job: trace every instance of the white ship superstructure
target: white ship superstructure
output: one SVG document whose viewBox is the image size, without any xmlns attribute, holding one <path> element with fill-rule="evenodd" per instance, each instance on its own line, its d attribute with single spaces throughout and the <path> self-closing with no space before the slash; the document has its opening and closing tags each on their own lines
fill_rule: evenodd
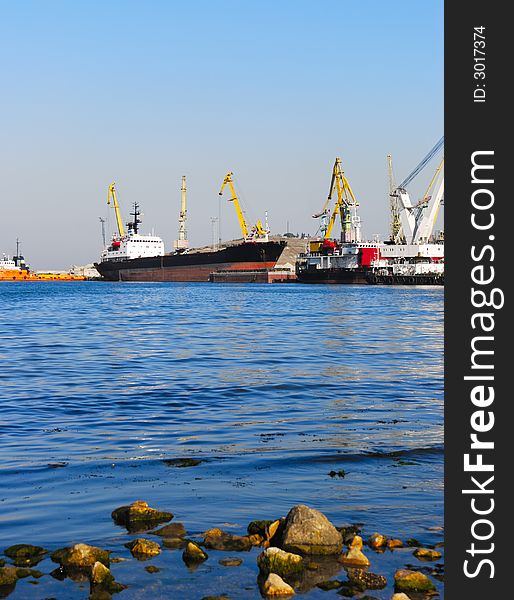
<svg viewBox="0 0 514 600">
<path fill-rule="evenodd" d="M 164 255 L 164 242 L 160 237 L 153 235 L 141 235 L 138 231 L 141 222 L 139 218 L 140 214 L 137 203 L 134 203 L 133 221 L 127 224 L 127 233 L 125 233 L 124 228 L 119 226 L 118 235 L 114 235 L 110 243 L 103 251 L 101 255 L 101 261 L 122 260 L 162 256 Z"/>
</svg>

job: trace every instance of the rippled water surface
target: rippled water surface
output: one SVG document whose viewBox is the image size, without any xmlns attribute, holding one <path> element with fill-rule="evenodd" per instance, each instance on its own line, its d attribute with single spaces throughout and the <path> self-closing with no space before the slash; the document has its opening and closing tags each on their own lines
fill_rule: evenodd
<svg viewBox="0 0 514 600">
<path fill-rule="evenodd" d="M 133 537 L 113 523 L 110 514 L 118 506 L 140 499 L 173 512 L 192 538 L 214 525 L 244 535 L 249 520 L 284 516 L 294 504 L 304 503 L 323 511 L 336 525 L 362 523 L 364 537 L 376 531 L 403 539 L 414 537 L 426 545 L 441 542 L 442 534 L 429 529 L 443 525 L 443 291 L 439 288 L 342 286 L 183 284 L 126 284 L 95 282 L 35 282 L 1 284 L 0 453 L 0 551 L 14 543 L 34 543 L 52 549 L 83 541 L 107 548 L 126 560 L 111 567 L 118 581 L 129 585 L 117 598 L 201 598 L 208 594 L 226 594 L 233 598 L 259 598 L 255 559 L 260 549 L 244 554 L 242 567 L 221 567 L 217 561 L 226 554 L 212 551 L 209 560 L 193 572 L 184 567 L 180 551 L 166 549 L 151 562 L 162 570 L 149 575 L 123 545 Z M 47 559 L 38 566 L 45 574 L 39 581 L 20 580 L 10 598 L 88 598 L 88 586 L 68 580 L 61 582 L 47 575 L 56 565 Z M 373 570 L 391 577 L 394 569 L 416 561 L 410 548 L 371 556 Z M 203 461 L 195 467 L 179 468 L 166 460 L 189 457 Z M 314 588 L 305 594 L 310 598 L 342 597 Z M 390 598 L 392 586 L 371 594 L 377 598 Z"/>
</svg>

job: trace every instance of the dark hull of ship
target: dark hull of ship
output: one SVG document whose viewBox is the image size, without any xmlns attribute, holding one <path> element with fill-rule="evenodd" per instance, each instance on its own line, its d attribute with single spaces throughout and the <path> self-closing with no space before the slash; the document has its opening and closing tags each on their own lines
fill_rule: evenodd
<svg viewBox="0 0 514 600">
<path fill-rule="evenodd" d="M 95 263 L 95 267 L 104 278 L 113 281 L 202 282 L 208 282 L 210 274 L 216 271 L 273 269 L 286 244 L 285 242 L 272 242 L 242 243 L 215 251 L 201 252 L 191 252 L 179 254 L 168 254 L 161 256 L 131 259 L 111 260 Z"/>
<path fill-rule="evenodd" d="M 361 284 L 384 285 L 444 285 L 444 275 L 416 275 L 412 276 L 400 275 L 383 275 L 377 274 L 369 269 L 309 269 L 305 270 L 300 270 L 297 274 L 299 283 L 334 284 Z"/>
<path fill-rule="evenodd" d="M 339 284 L 365 284 L 369 283 L 367 279 L 369 271 L 361 269 L 332 269 L 313 269 L 299 270 L 297 273 L 298 281 L 301 283 L 310 283 Z"/>
</svg>

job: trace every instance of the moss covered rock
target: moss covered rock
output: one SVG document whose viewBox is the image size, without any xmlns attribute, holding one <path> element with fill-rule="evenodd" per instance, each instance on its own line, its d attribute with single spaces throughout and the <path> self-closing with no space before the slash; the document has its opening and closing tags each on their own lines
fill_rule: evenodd
<svg viewBox="0 0 514 600">
<path fill-rule="evenodd" d="M 406 569 L 400 569 L 394 574 L 395 591 L 407 593 L 412 592 L 430 592 L 435 591 L 436 588 L 429 578 L 423 573 Z"/>
<path fill-rule="evenodd" d="M 290 553 L 275 547 L 270 547 L 263 551 L 257 558 L 257 564 L 262 575 L 266 576 L 270 573 L 274 573 L 286 579 L 302 573 L 304 569 L 304 562 L 302 557 L 296 554 Z"/>
</svg>

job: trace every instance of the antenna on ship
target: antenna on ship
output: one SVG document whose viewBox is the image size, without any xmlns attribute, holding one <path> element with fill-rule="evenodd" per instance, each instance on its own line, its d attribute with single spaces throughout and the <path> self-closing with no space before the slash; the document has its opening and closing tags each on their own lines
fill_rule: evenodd
<svg viewBox="0 0 514 600">
<path fill-rule="evenodd" d="M 138 218 L 141 214 L 139 210 L 139 204 L 136 202 L 134 202 L 134 211 L 130 215 L 134 217 L 134 220 L 130 223 L 129 224 L 129 228 L 133 229 L 134 234 L 138 234 L 138 226 L 142 221 Z"/>
<path fill-rule="evenodd" d="M 179 226 L 178 239 L 174 241 L 174 249 L 177 251 L 182 251 L 186 250 L 189 246 L 187 238 L 186 222 L 187 220 L 186 195 L 186 176 L 182 176 L 181 197 L 181 209 L 179 215 Z"/>
</svg>

